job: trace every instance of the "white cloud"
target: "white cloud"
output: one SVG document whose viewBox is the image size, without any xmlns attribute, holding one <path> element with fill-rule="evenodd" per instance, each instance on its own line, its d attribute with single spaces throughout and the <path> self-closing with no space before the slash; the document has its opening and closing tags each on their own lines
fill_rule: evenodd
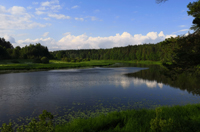
<svg viewBox="0 0 200 132">
<path fill-rule="evenodd" d="M 189 31 L 191 29 L 184 29 L 171 33 L 174 34 L 180 32 Z"/>
<path fill-rule="evenodd" d="M 50 1 L 42 2 L 40 7 L 35 9 L 36 10 L 35 14 L 40 15 L 45 14 L 49 17 L 55 18 L 58 19 L 70 19 L 70 16 L 67 16 L 63 14 L 58 14 L 54 12 L 59 12 L 57 11 L 63 8 L 59 5 L 59 1 L 57 0 L 52 0 Z M 49 20 L 49 18 L 44 18 L 45 20 Z"/>
<path fill-rule="evenodd" d="M 43 39 L 45 38 L 40 38 L 32 40 L 30 39 L 22 40 L 18 40 L 17 43 L 19 45 L 22 47 L 24 47 L 26 45 L 38 43 L 42 43 L 41 44 L 48 47 L 48 49 L 57 50 L 57 45 L 55 45 L 56 43 L 57 42 L 53 39 L 49 37 L 50 38 L 47 38 Z"/>
<path fill-rule="evenodd" d="M 150 32 L 146 35 L 153 40 L 155 40 L 156 39 L 158 35 L 157 36 L 157 32 Z M 162 34 L 162 33 L 161 32 L 161 34 Z"/>
<path fill-rule="evenodd" d="M 48 14 L 49 17 L 52 17 L 58 19 L 70 19 L 71 17 L 70 16 L 66 16 L 62 14 Z"/>
<path fill-rule="evenodd" d="M 177 32 L 189 31 L 189 29 L 183 29 Z"/>
<path fill-rule="evenodd" d="M 72 35 L 69 33 L 66 34 L 66 36 L 59 40 L 57 44 L 60 49 L 88 49 L 97 48 L 95 49 L 102 48 L 110 48 L 123 46 L 139 44 L 148 43 L 156 43 L 162 41 L 166 38 L 171 36 L 175 37 L 177 35 L 164 35 L 162 31 L 158 34 L 160 35 L 157 35 L 157 32 L 150 32 L 146 34 L 148 35 L 136 34 L 133 37 L 130 33 L 126 32 L 125 32 L 120 35 L 121 34 L 116 34 L 115 36 L 103 37 L 90 37 L 85 34 L 84 34 L 77 36 Z"/>
<path fill-rule="evenodd" d="M 83 20 L 85 19 L 81 18 L 76 17 L 75 20 L 81 21 L 85 21 Z"/>
<path fill-rule="evenodd" d="M 45 14 L 45 12 L 41 11 L 36 11 L 35 14 L 40 15 Z"/>
<path fill-rule="evenodd" d="M 59 4 L 59 0 L 53 0 L 49 1 L 43 2 L 42 1 L 41 6 L 52 6 L 54 4 Z"/>
<path fill-rule="evenodd" d="M 9 41 L 11 43 L 15 43 L 15 39 L 11 36 L 9 35 L 5 35 L 4 37 L 6 41 Z"/>
<path fill-rule="evenodd" d="M 10 29 L 30 29 L 36 27 L 45 27 L 49 25 L 51 24 L 43 24 L 35 22 L 31 20 L 33 17 L 34 16 L 26 12 L 26 9 L 24 7 L 14 6 L 10 8 L 7 11 L 5 7 L 1 6 L 1 12 L 4 11 L 4 13 L 0 13 L 0 17 L 1 19 L 0 24 L 0 28 L 1 30 Z M 5 12 L 6 10 L 6 14 Z"/>
<path fill-rule="evenodd" d="M 91 17 L 92 22 L 93 21 L 98 20 L 96 17 L 92 16 Z"/>
<path fill-rule="evenodd" d="M 165 36 L 162 30 L 158 35 L 160 37 L 164 37 Z"/>
<path fill-rule="evenodd" d="M 61 5 L 59 5 L 59 1 L 57 0 L 50 0 L 52 1 L 41 2 L 41 6 L 40 7 L 35 9 L 37 11 L 35 12 L 37 15 L 48 14 L 54 12 L 58 12 L 58 10 L 62 9 Z"/>
<path fill-rule="evenodd" d="M 46 7 L 41 7 L 37 8 L 34 10 L 39 11 L 44 10 L 42 11 L 46 10 Z"/>
<path fill-rule="evenodd" d="M 67 32 L 62 35 L 66 36 L 72 34 L 69 32 Z"/>
<path fill-rule="evenodd" d="M 14 15 L 21 15 L 25 13 L 26 13 L 26 9 L 23 7 L 18 6 L 14 6 L 8 10 L 8 12 Z"/>
<path fill-rule="evenodd" d="M 50 6 L 51 3 L 48 1 L 44 2 L 43 3 L 42 1 L 41 6 Z"/>
<path fill-rule="evenodd" d="M 79 7 L 80 6 L 76 5 L 72 7 L 71 8 L 71 9 L 75 9 Z"/>
<path fill-rule="evenodd" d="M 32 9 L 32 7 L 30 6 L 28 6 L 27 9 Z"/>
<path fill-rule="evenodd" d="M 45 32 L 42 36 L 44 37 L 48 36 L 49 32 Z"/>
<path fill-rule="evenodd" d="M 188 36 L 189 34 L 190 33 L 186 33 L 185 36 Z"/>
<path fill-rule="evenodd" d="M 150 32 L 145 35 L 139 34 L 131 35 L 131 34 L 127 32 L 123 32 L 120 36 L 120 34 L 116 34 L 115 36 L 101 37 L 100 36 L 96 37 L 92 37 L 88 36 L 85 34 L 79 35 L 77 36 L 73 35 L 69 32 L 63 33 L 64 37 L 62 38 L 58 41 L 57 42 L 53 39 L 48 38 L 48 39 L 39 39 L 31 40 L 29 39 L 17 41 L 21 44 L 28 43 L 28 44 L 31 43 L 41 42 L 41 44 L 47 44 L 48 48 L 52 50 L 57 50 L 76 49 L 90 49 L 109 48 L 118 47 L 131 45 L 135 45 L 147 43 L 156 43 L 165 40 L 165 38 L 172 37 L 170 36 L 176 37 L 176 35 L 163 35 L 165 34 L 161 31 L 159 34 L 156 32 Z M 51 44 L 49 45 L 48 46 L 47 40 Z"/>
<path fill-rule="evenodd" d="M 0 5 L 0 15 L 2 13 L 6 13 L 7 11 L 5 7 Z"/>
<path fill-rule="evenodd" d="M 173 37 L 177 37 L 177 35 L 166 35 L 165 39 L 166 37 L 166 39 L 169 38 Z"/>
<path fill-rule="evenodd" d="M 178 27 L 186 27 L 186 25 L 181 25 Z"/>
<path fill-rule="evenodd" d="M 47 21 L 51 19 L 46 17 L 44 18 L 43 19 Z"/>
<path fill-rule="evenodd" d="M 63 8 L 59 5 L 54 5 L 52 6 L 51 7 L 52 10 L 58 10 Z"/>
</svg>

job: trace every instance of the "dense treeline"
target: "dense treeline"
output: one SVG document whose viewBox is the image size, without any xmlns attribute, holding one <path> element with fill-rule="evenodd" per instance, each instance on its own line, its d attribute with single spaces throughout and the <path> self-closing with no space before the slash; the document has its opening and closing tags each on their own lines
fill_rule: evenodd
<svg viewBox="0 0 200 132">
<path fill-rule="evenodd" d="M 70 58 L 87 58 L 99 60 L 139 60 L 153 60 L 158 61 L 161 59 L 160 56 L 162 53 L 162 49 L 161 45 L 149 44 L 142 44 L 144 45 L 139 45 L 131 46 L 131 45 L 124 47 L 115 47 L 111 49 L 94 49 L 76 50 L 70 50 L 56 51 L 52 52 L 52 55 L 55 57 L 53 58 L 61 59 L 65 57 Z"/>
<path fill-rule="evenodd" d="M 132 45 L 131 45 L 124 47 L 115 47 L 111 49 L 98 49 L 76 50 L 70 50 L 56 51 L 52 52 L 52 55 L 55 57 L 53 58 L 61 59 L 65 57 L 70 58 L 87 58 L 99 60 L 104 60 L 102 59 L 109 60 L 148 60 L 157 61 L 168 62 L 172 62 L 173 54 L 173 50 L 178 46 L 176 42 L 179 38 L 182 38 L 179 36 L 175 38 L 172 37 L 167 39 L 159 43 L 155 44 Z"/>
<path fill-rule="evenodd" d="M 37 58 L 41 59 L 43 57 L 51 58 L 51 56 L 49 52 L 47 47 L 43 46 L 39 43 L 34 44 L 30 44 L 29 46 L 22 47 L 18 46 L 14 48 L 12 44 L 8 41 L 4 41 L 6 40 L 4 38 L 0 38 L 0 59 L 39 59 Z"/>
</svg>

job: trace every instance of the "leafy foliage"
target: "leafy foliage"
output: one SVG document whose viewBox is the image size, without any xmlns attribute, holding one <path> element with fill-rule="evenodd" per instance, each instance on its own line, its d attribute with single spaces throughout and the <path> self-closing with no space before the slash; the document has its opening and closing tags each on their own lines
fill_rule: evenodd
<svg viewBox="0 0 200 132">
<path fill-rule="evenodd" d="M 156 113 L 156 117 L 155 119 L 151 119 L 150 123 L 151 127 L 150 127 L 152 130 L 157 132 L 158 130 L 159 132 L 162 131 L 169 132 L 173 130 L 173 119 L 169 118 L 168 120 L 165 120 L 161 118 L 162 116 L 161 117 L 162 112 L 162 108 L 159 108 L 159 107 L 155 109 Z"/>
<path fill-rule="evenodd" d="M 188 15 L 192 15 L 191 16 L 195 17 L 193 21 L 194 26 L 193 24 L 192 27 L 190 29 L 194 30 L 196 35 L 197 32 L 197 34 L 200 33 L 200 0 L 196 1 L 198 2 L 194 2 L 192 3 L 190 2 L 187 6 L 189 9 L 189 11 L 187 11 Z"/>
<path fill-rule="evenodd" d="M 35 59 L 39 58 L 44 57 L 50 58 L 51 56 L 49 52 L 47 47 L 43 46 L 39 43 L 36 43 L 36 45 L 32 44 L 31 44 L 28 46 L 26 46 L 22 48 L 19 46 L 18 46 L 14 48 L 13 46 L 9 41 L 5 41 L 5 39 L 4 38 L 0 38 L 0 59 Z"/>
<path fill-rule="evenodd" d="M 42 57 L 41 60 L 41 62 L 45 64 L 49 63 L 49 59 L 46 57 Z"/>
</svg>

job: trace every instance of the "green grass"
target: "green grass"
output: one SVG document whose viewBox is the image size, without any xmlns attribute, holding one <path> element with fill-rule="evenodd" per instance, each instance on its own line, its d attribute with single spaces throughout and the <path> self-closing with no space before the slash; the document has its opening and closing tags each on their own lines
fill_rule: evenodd
<svg viewBox="0 0 200 132">
<path fill-rule="evenodd" d="M 128 132 L 132 131 L 135 132 L 149 132 L 154 131 L 161 132 L 159 131 L 173 132 L 196 132 L 200 131 L 200 104 L 195 104 L 191 105 L 180 106 L 166 107 L 159 107 L 154 110 L 149 110 L 145 109 L 139 110 L 130 110 L 118 112 L 113 112 L 109 113 L 106 115 L 101 115 L 93 118 L 85 119 L 82 118 L 76 119 L 68 123 L 61 125 L 56 125 L 55 127 L 55 131 L 58 132 L 65 132 L 63 131 L 70 132 L 119 132 L 117 131 Z"/>
<path fill-rule="evenodd" d="M 111 60 L 95 60 L 79 62 L 67 62 L 59 60 L 50 60 L 50 63 L 48 64 L 36 63 L 32 63 L 32 60 L 28 60 L 18 59 L 17 61 L 20 63 L 13 63 L 13 60 L 1 60 L 0 63 L 0 73 L 14 72 L 31 71 L 44 70 L 55 69 L 72 68 L 86 67 L 103 66 L 107 66 L 116 63 L 130 63 L 147 64 L 156 64 L 161 65 L 161 62 L 157 61 L 135 61 L 137 60 L 131 61 Z"/>
<path fill-rule="evenodd" d="M 113 64 L 113 62 L 101 60 L 95 60 L 79 62 L 66 62 L 58 60 L 50 60 L 50 63 L 48 64 L 36 63 L 32 63 L 31 60 L 19 60 L 19 63 L 11 63 L 12 60 L 3 60 L 5 61 L 0 61 L 0 70 L 31 70 L 36 69 L 34 70 L 41 69 L 55 69 L 70 68 L 87 67 L 101 66 L 105 66 Z"/>
<path fill-rule="evenodd" d="M 134 61 L 129 61 L 127 62 L 132 63 L 145 64 L 150 64 L 161 65 L 163 64 L 159 61 L 155 61 L 145 60 L 137 61 L 139 60 L 132 60 Z"/>
<path fill-rule="evenodd" d="M 184 106 L 171 106 L 173 107 L 166 106 L 158 107 L 154 109 L 145 109 L 135 110 L 133 109 L 116 112 L 118 111 L 109 112 L 107 113 L 97 114 L 97 116 L 93 116 L 84 118 L 86 116 L 79 116 L 82 118 L 73 118 L 71 121 L 60 124 L 52 123 L 53 116 L 49 112 L 45 111 L 39 116 L 40 120 L 33 120 L 27 125 L 18 126 L 18 129 L 21 128 L 21 132 L 29 132 L 27 131 L 33 132 L 37 131 L 42 132 L 96 132 L 200 132 L 200 104 L 189 104 Z M 0 128 L 3 132 L 12 132 L 13 128 L 11 123 L 9 124 L 3 124 Z"/>
</svg>

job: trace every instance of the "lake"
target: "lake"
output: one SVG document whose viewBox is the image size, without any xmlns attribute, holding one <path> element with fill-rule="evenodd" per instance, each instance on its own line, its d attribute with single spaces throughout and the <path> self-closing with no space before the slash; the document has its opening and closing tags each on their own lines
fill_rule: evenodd
<svg viewBox="0 0 200 132">
<path fill-rule="evenodd" d="M 141 65 L 127 65 L 116 67 L 116 65 L 113 67 L 100 67 L 80 69 L 71 69 L 53 70 L 36 72 L 18 73 L 0 74 L 0 118 L 1 120 L 0 125 L 4 122 L 8 123 L 9 119 L 15 120 L 38 116 L 44 109 L 52 113 L 58 117 L 69 120 L 74 116 L 79 116 L 83 117 L 85 116 L 82 112 L 91 116 L 96 112 L 107 112 L 115 110 L 137 109 L 146 108 L 154 108 L 160 105 L 166 105 L 170 106 L 177 105 L 183 105 L 187 104 L 200 103 L 199 89 L 200 83 L 197 78 L 189 78 L 182 76 L 176 80 L 171 80 L 160 73 L 160 66 L 155 66 L 141 67 Z M 79 112 L 79 115 L 74 115 Z"/>
</svg>

